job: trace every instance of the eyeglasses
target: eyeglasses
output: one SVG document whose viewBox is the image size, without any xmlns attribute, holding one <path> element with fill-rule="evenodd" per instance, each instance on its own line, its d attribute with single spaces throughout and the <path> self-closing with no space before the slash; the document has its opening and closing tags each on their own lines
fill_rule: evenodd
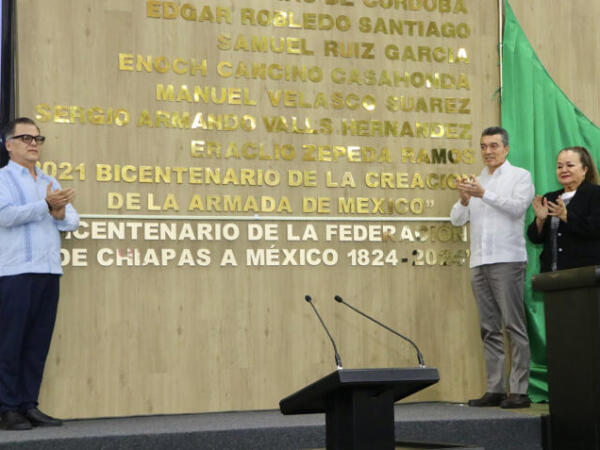
<svg viewBox="0 0 600 450">
<path fill-rule="evenodd" d="M 40 136 L 42 135 L 35 136 L 28 134 L 23 134 L 21 135 L 13 136 L 7 139 L 19 139 L 26 144 L 30 144 L 35 140 L 35 144 L 42 145 L 45 141 L 45 136 Z"/>
</svg>

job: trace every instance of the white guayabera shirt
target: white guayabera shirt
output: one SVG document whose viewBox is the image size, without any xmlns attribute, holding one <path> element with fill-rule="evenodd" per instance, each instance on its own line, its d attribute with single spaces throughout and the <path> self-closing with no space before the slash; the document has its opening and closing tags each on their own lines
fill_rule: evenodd
<svg viewBox="0 0 600 450">
<path fill-rule="evenodd" d="M 485 166 L 478 179 L 485 190 L 484 196 L 480 198 L 471 197 L 468 206 L 463 206 L 459 200 L 453 207 L 450 216 L 453 226 L 461 226 L 470 221 L 470 268 L 486 264 L 509 262 L 523 262 L 527 261 L 524 232 L 525 214 L 535 195 L 535 190 L 530 174 L 527 170 L 513 166 L 507 160 L 491 174 Z"/>
</svg>

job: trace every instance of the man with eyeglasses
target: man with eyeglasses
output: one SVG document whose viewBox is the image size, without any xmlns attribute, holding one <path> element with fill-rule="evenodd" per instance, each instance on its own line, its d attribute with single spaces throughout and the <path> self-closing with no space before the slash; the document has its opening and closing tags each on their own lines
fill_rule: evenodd
<svg viewBox="0 0 600 450">
<path fill-rule="evenodd" d="M 4 142 L 10 158 L 8 164 L 0 170 L 0 427 L 9 430 L 27 430 L 35 426 L 60 426 L 62 422 L 41 412 L 37 407 L 40 387 L 54 326 L 59 295 L 59 280 L 62 273 L 60 252 L 61 242 L 59 232 L 75 230 L 79 224 L 79 216 L 71 204 L 74 197 L 73 188 L 62 189 L 57 181 L 36 167 L 45 138 L 41 134 L 35 122 L 28 118 L 18 118 L 8 124 L 4 134 Z"/>
<path fill-rule="evenodd" d="M 475 407 L 498 406 L 502 408 L 525 408 L 531 406 L 527 393 L 529 381 L 530 353 L 523 298 L 524 282 L 527 257 L 524 235 L 525 214 L 534 196 L 535 190 L 528 170 L 513 166 L 506 160 L 509 150 L 507 131 L 500 127 L 491 127 L 483 130 L 480 142 L 481 155 L 485 166 L 478 178 L 463 179 L 458 185 L 459 199 L 451 210 L 452 225 L 461 226 L 470 221 L 470 261 L 472 290 L 479 309 L 480 331 L 483 344 L 486 369 L 486 392 L 481 398 L 469 400 L 468 404 Z M 510 373 L 508 379 L 508 397 L 506 393 L 505 372 L 504 329 L 510 349 Z"/>
</svg>

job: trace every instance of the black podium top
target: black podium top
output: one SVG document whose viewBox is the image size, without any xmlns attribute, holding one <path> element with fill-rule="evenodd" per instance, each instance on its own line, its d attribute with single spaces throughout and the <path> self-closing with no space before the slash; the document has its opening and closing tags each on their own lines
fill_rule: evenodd
<svg viewBox="0 0 600 450">
<path fill-rule="evenodd" d="M 566 290 L 576 288 L 591 287 L 600 285 L 600 266 L 588 266 L 584 267 L 570 269 L 553 272 L 547 272 L 541 273 L 532 277 L 532 288 L 537 291 L 547 291 Z"/>
<path fill-rule="evenodd" d="M 331 373 L 280 401 L 280 409 L 283 414 L 294 414 L 317 413 L 326 411 L 326 402 L 328 397 L 340 389 L 349 389 L 372 388 L 385 390 L 392 389 L 395 402 L 439 381 L 439 375 L 437 369 L 433 368 L 384 368 L 382 369 L 341 369 Z"/>
</svg>

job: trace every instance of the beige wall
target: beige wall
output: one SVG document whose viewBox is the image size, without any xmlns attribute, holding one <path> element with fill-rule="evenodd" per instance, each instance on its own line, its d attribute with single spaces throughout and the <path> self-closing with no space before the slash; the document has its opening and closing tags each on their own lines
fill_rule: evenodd
<svg viewBox="0 0 600 450">
<path fill-rule="evenodd" d="M 65 238 L 65 273 L 59 315 L 40 400 L 47 411 L 65 417 L 78 417 L 276 408 L 278 400 L 335 369 L 329 341 L 303 297 L 310 293 L 337 341 L 346 368 L 416 366 L 416 358 L 409 345 L 332 301 L 335 293 L 419 342 L 428 365 L 439 368 L 441 383 L 410 399 L 461 401 L 483 390 L 483 369 L 475 306 L 470 293 L 466 231 L 450 228 L 445 220 L 456 198 L 453 177 L 481 171 L 477 149 L 479 129 L 499 121 L 497 33 L 497 3 L 492 1 L 483 9 L 479 0 L 424 2 L 442 6 L 433 11 L 385 8 L 386 1 L 189 1 L 188 13 L 206 6 L 204 22 L 150 17 L 163 11 L 161 1 L 23 0 L 18 2 L 19 114 L 37 117 L 47 141 L 43 159 L 48 171 L 57 166 L 61 184 L 77 189 L 76 205 L 87 227 Z M 291 11 L 298 17 L 317 12 L 327 16 L 352 25 L 349 31 L 254 26 L 241 24 L 242 9 Z M 178 112 L 256 117 L 255 129 L 226 131 L 158 126 L 154 119 Z M 235 78 L 216 69 L 224 61 L 239 67 L 240 62 L 304 66 L 324 75 L 312 81 Z M 187 175 L 193 166 L 253 175 L 269 170 L 281 177 L 275 186 L 192 183 Z M 201 148 L 199 141 L 220 143 L 223 148 L 264 145 L 266 156 L 279 147 L 296 150 L 292 159 L 216 158 L 190 152 Z M 229 211 L 209 207 L 209 194 L 219 200 L 267 196 L 284 205 L 276 211 L 247 209 Z M 286 37 L 289 53 L 252 52 L 238 36 Z M 183 93 L 196 87 L 230 88 L 229 104 L 189 102 Z M 381 161 L 334 159 L 327 146 L 315 162 L 306 145 L 337 146 L 356 153 L 375 151 Z M 344 225 L 370 226 L 385 233 L 366 241 L 360 235 L 327 238 L 326 231 Z M 362 17 L 389 27 L 389 19 L 405 21 L 403 34 L 363 32 L 357 28 Z M 160 73 L 165 59 L 184 69 L 192 58 L 206 62 L 206 73 Z M 182 181 L 159 182 L 144 172 L 155 168 L 185 171 Z M 411 47 L 420 60 L 395 60 L 385 56 L 386 46 Z M 390 111 L 386 106 L 402 95 L 413 98 L 422 111 Z M 347 58 L 324 54 L 339 43 L 357 43 L 358 55 Z M 339 256 L 336 261 L 301 264 L 302 250 Z M 128 55 L 163 58 L 150 72 L 131 64 Z M 412 74 L 414 81 L 388 87 L 382 71 Z M 157 85 L 170 85 L 183 96 L 173 101 L 156 100 Z M 258 248 L 281 258 L 260 264 L 249 261 L 246 255 Z M 349 213 L 338 208 L 339 199 L 368 203 L 369 208 Z M 106 179 L 106 166 L 129 165 L 124 180 Z M 440 147 L 462 156 L 460 161 L 431 162 Z M 79 115 L 101 110 L 107 124 L 82 123 Z M 157 237 L 157 227 L 173 223 L 180 234 L 174 239 Z M 403 136 L 380 135 L 377 126 L 386 123 L 404 128 Z M 272 226 L 273 237 L 252 239 L 247 228 Z M 240 233 L 230 240 L 215 238 L 215 227 L 226 225 Z M 458 27 L 469 32 L 467 37 L 436 37 L 436 27 L 448 31 Z M 363 83 L 332 80 L 332 74 L 351 74 L 355 69 Z M 411 136 L 419 126 L 437 122 L 430 137 Z M 307 198 L 321 197 L 331 204 L 313 212 Z M 382 188 L 368 183 L 381 177 L 391 173 L 392 187 Z M 350 102 L 342 109 L 330 101 L 331 92 L 338 92 Z M 427 87 L 423 77 L 438 73 L 445 85 Z M 380 85 L 366 85 L 364 73 L 373 70 Z M 309 180 L 295 187 L 289 177 L 300 172 Z M 128 227 L 123 239 L 109 231 L 125 222 Z M 296 265 L 282 265 L 285 251 L 294 252 Z M 274 105 L 278 89 L 288 91 L 284 105 Z M 399 206 L 391 211 L 378 209 L 380 198 Z M 218 48 L 229 36 L 241 49 Z M 195 194 L 202 200 L 203 209 L 188 207 Z M 114 199 L 130 195 L 130 207 L 117 205 Z M 343 133 L 343 125 L 354 119 L 357 131 Z M 419 36 L 418 23 L 430 30 L 431 36 Z M 426 52 L 436 52 L 441 61 L 428 60 Z M 453 63 L 465 51 L 470 62 Z M 225 255 L 235 255 L 236 264 L 222 260 Z M 202 226 L 211 230 L 210 237 L 197 231 Z M 146 111 L 152 116 L 152 127 L 143 118 Z M 129 114 L 129 124 L 114 125 Z M 146 225 L 146 235 L 132 233 Z"/>
<path fill-rule="evenodd" d="M 596 124 L 600 124 L 600 111 L 598 77 L 600 66 L 600 43 L 597 38 L 597 18 L 600 13 L 600 3 L 581 0 L 570 1 L 550 0 L 534 0 L 530 1 L 512 0 L 511 5 L 516 16 L 537 55 L 549 74 L 572 102 L 591 120 Z"/>
</svg>

